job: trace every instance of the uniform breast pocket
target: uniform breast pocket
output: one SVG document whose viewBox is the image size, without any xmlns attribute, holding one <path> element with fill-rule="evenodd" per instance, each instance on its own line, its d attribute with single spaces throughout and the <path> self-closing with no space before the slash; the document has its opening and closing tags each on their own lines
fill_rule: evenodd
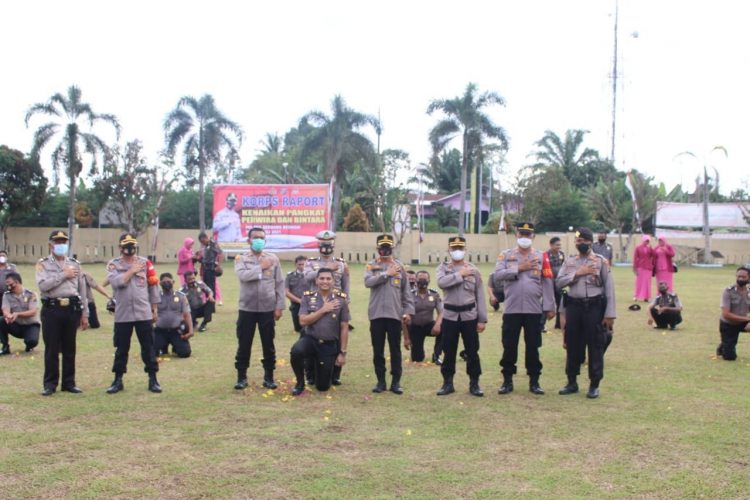
<svg viewBox="0 0 750 500">
<path fill-rule="evenodd" d="M 463 287 L 464 289 L 473 293 L 475 291 L 476 287 L 476 281 L 472 280 L 464 280 Z"/>
</svg>

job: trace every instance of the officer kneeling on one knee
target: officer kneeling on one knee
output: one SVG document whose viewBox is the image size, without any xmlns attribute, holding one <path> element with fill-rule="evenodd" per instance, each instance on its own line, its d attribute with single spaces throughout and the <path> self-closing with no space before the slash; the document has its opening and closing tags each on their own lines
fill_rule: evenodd
<svg viewBox="0 0 750 500">
<path fill-rule="evenodd" d="M 34 292 L 23 287 L 21 275 L 13 271 L 6 274 L 5 284 L 7 289 L 2 298 L 2 307 L 3 319 L 0 319 L 0 340 L 2 344 L 0 355 L 10 354 L 9 335 L 23 339 L 26 347 L 24 351 L 29 352 L 37 346 L 39 341 L 40 325 L 37 296 Z"/>
<path fill-rule="evenodd" d="M 716 354 L 725 360 L 732 361 L 737 358 L 736 349 L 740 332 L 745 331 L 750 331 L 750 318 L 748 314 L 750 307 L 750 290 L 747 285 L 750 278 L 750 270 L 746 267 L 739 267 L 736 272 L 736 284 L 727 287 L 723 292 L 721 300 L 720 334 L 721 342 L 717 348 Z"/>
<path fill-rule="evenodd" d="M 311 359 L 315 368 L 315 386 L 321 392 L 329 389 L 333 380 L 334 366 L 344 366 L 346 359 L 346 351 L 348 343 L 349 325 L 350 318 L 346 294 L 333 288 L 333 274 L 330 268 L 320 268 L 317 273 L 316 290 L 304 292 L 299 314 L 301 324 L 305 329 L 305 335 L 301 336 L 291 349 L 290 358 L 296 378 L 296 384 L 292 391 L 292 395 L 299 395 L 304 391 L 305 383 L 304 373 L 305 359 Z"/>
<path fill-rule="evenodd" d="M 559 391 L 562 396 L 578 392 L 577 378 L 588 348 L 590 386 L 587 394 L 588 398 L 597 398 L 599 394 L 599 383 L 603 377 L 604 355 L 609 333 L 612 329 L 616 315 L 615 305 L 614 283 L 606 257 L 591 252 L 593 238 L 592 231 L 587 228 L 579 228 L 576 233 L 575 245 L 579 252 L 577 256 L 568 258 L 563 265 L 556 280 L 558 288 L 569 287 L 569 291 L 565 299 L 565 328 L 567 385 Z"/>
<path fill-rule="evenodd" d="M 188 300 L 184 293 L 174 290 L 174 279 L 170 272 L 160 274 L 161 300 L 157 307 L 158 314 L 154 330 L 154 343 L 157 353 L 167 355 L 170 343 L 173 347 L 173 351 L 178 357 L 185 358 L 191 356 L 191 348 L 189 340 L 193 335 L 193 323 L 191 319 L 191 312 Z"/>
</svg>

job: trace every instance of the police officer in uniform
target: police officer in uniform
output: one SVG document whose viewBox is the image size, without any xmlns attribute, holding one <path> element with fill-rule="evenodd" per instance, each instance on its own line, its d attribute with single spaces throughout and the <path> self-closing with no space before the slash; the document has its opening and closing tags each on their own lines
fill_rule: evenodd
<svg viewBox="0 0 750 500">
<path fill-rule="evenodd" d="M 426 336 L 435 336 L 435 348 L 432 360 L 435 362 L 441 340 L 440 334 L 443 311 L 443 305 L 440 295 L 436 290 L 429 288 L 430 276 L 427 271 L 417 271 L 416 276 L 416 288 L 413 292 L 415 313 L 409 326 L 409 336 L 411 343 L 411 361 L 420 362 L 425 360 L 424 343 Z"/>
<path fill-rule="evenodd" d="M 38 301 L 35 293 L 23 287 L 21 276 L 15 272 L 8 272 L 5 280 L 6 290 L 2 299 L 2 308 L 3 318 L 0 322 L 0 341 L 2 348 L 0 355 L 10 354 L 9 335 L 23 339 L 26 347 L 24 351 L 29 352 L 37 346 L 39 341 L 40 324 L 38 310 Z"/>
<path fill-rule="evenodd" d="M 42 309 L 41 317 L 43 338 L 45 345 L 45 365 L 42 396 L 52 395 L 56 390 L 59 378 L 59 356 L 62 352 L 62 373 L 61 390 L 73 393 L 82 393 L 81 389 L 76 386 L 75 377 L 76 334 L 79 326 L 83 329 L 88 328 L 88 306 L 85 300 L 85 282 L 80 264 L 75 260 L 67 257 L 69 236 L 63 231 L 57 230 L 52 232 L 49 238 L 50 255 L 40 260 L 36 266 L 36 282 L 41 293 Z"/>
<path fill-rule="evenodd" d="M 305 383 L 304 372 L 306 360 L 310 360 L 315 369 L 315 385 L 318 391 L 327 391 L 333 383 L 333 366 L 345 364 L 348 343 L 348 322 L 350 318 L 346 293 L 333 288 L 333 271 L 325 266 L 317 271 L 316 290 L 304 292 L 300 312 L 300 320 L 305 329 L 305 334 L 300 337 L 291 349 L 290 358 L 297 382 L 291 393 L 296 396 L 304 391 Z"/>
<path fill-rule="evenodd" d="M 191 348 L 189 340 L 193 335 L 193 324 L 189 302 L 185 294 L 174 290 L 174 279 L 170 272 L 160 274 L 161 300 L 157 307 L 158 314 L 154 330 L 154 343 L 157 353 L 167 354 L 170 343 L 173 347 L 173 351 L 179 358 L 188 358 L 191 354 Z"/>
<path fill-rule="evenodd" d="M 248 238 L 252 250 L 235 258 L 235 270 L 240 282 L 239 314 L 237 324 L 238 347 L 235 364 L 238 374 L 237 382 L 234 387 L 239 391 L 248 387 L 247 370 L 249 366 L 252 344 L 257 324 L 262 342 L 264 375 L 263 387 L 274 389 L 278 387 L 273 378 L 276 360 L 274 341 L 275 331 L 275 322 L 280 319 L 285 306 L 284 293 L 284 282 L 279 261 L 276 255 L 264 251 L 266 232 L 261 228 L 255 227 L 249 229 Z"/>
<path fill-rule="evenodd" d="M 403 265 L 392 256 L 394 240 L 390 234 L 381 234 L 376 237 L 376 245 L 379 257 L 370 261 L 366 268 L 364 279 L 365 288 L 371 289 L 368 308 L 368 318 L 370 322 L 371 341 L 373 349 L 373 362 L 377 379 L 373 392 L 382 394 L 386 389 L 386 371 L 384 351 L 386 338 L 389 346 L 392 381 L 390 391 L 399 395 L 404 392 L 400 384 L 402 372 L 402 362 L 400 346 L 403 319 L 409 324 L 414 311 L 413 294 L 409 292 L 409 285 Z M 409 345 L 406 338 L 404 343 Z"/>
<path fill-rule="evenodd" d="M 606 242 L 607 238 L 607 233 L 603 231 L 599 231 L 597 235 L 597 241 L 593 243 L 591 248 L 594 253 L 603 256 L 607 261 L 610 266 L 612 264 L 613 250 L 612 246 Z"/>
<path fill-rule="evenodd" d="M 487 308 L 481 274 L 474 264 L 464 261 L 466 241 L 462 236 L 449 237 L 449 250 L 451 262 L 441 264 L 437 270 L 437 284 L 444 292 L 444 309 L 441 327 L 442 345 L 445 354 L 441 368 L 441 373 L 444 380 L 442 388 L 436 394 L 440 396 L 455 392 L 453 380 L 459 336 L 462 338 L 466 357 L 466 369 L 470 379 L 469 391 L 472 395 L 480 397 L 484 395 L 479 385 L 479 378 L 481 374 L 481 367 L 479 355 L 479 333 L 484 331 L 487 320 Z"/>
<path fill-rule="evenodd" d="M 490 304 L 496 312 L 499 310 L 500 305 L 504 302 L 505 298 L 504 291 L 504 281 L 494 278 L 494 271 L 489 276 L 487 285 L 489 294 Z"/>
<path fill-rule="evenodd" d="M 542 396 L 544 392 L 539 383 L 542 367 L 539 355 L 539 348 L 541 344 L 541 317 L 545 314 L 548 320 L 555 316 L 556 305 L 554 297 L 554 285 L 550 263 L 544 253 L 532 248 L 534 233 L 534 224 L 525 222 L 517 225 L 517 248 L 507 250 L 499 255 L 495 270 L 495 279 L 504 280 L 505 299 L 502 330 L 503 355 L 500 363 L 504 380 L 497 393 L 507 394 L 513 391 L 512 377 L 516 372 L 520 331 L 524 329 L 525 355 L 525 367 L 530 378 L 529 391 Z"/>
<path fill-rule="evenodd" d="M 286 297 L 290 302 L 290 310 L 292 317 L 295 332 L 301 333 L 302 327 L 299 321 L 299 312 L 304 292 L 308 290 L 309 288 L 305 275 L 304 270 L 307 259 L 301 255 L 295 258 L 295 269 L 286 274 L 285 283 L 285 293 Z"/>
<path fill-rule="evenodd" d="M 193 326 L 193 330 L 197 329 L 200 332 L 206 331 L 207 323 L 212 322 L 213 307 L 215 299 L 212 289 L 208 285 L 201 281 L 197 280 L 195 273 L 191 271 L 184 272 L 185 283 L 180 291 L 186 296 L 190 306 L 191 322 Z M 202 321 L 199 327 L 197 319 L 202 317 Z"/>
<path fill-rule="evenodd" d="M 740 332 L 750 331 L 750 318 L 748 314 L 750 307 L 750 290 L 747 285 L 750 278 L 750 269 L 741 266 L 736 272 L 736 283 L 726 288 L 722 293 L 721 304 L 720 330 L 721 342 L 717 348 L 716 354 L 725 360 L 732 361 L 737 358 L 736 347 Z"/>
<path fill-rule="evenodd" d="M 133 330 L 135 330 L 140 346 L 141 358 L 149 378 L 148 390 L 158 394 L 163 391 L 156 377 L 159 368 L 157 363 L 154 345 L 153 323 L 158 319 L 158 305 L 161 301 L 159 290 L 159 281 L 151 264 L 147 259 L 136 255 L 138 243 L 134 235 L 130 233 L 123 233 L 119 239 L 121 256 L 110 261 L 107 266 L 107 280 L 112 285 L 113 293 L 116 304 L 114 316 L 114 341 L 115 353 L 112 371 L 115 375 L 114 381 L 107 390 L 107 394 L 114 394 L 124 390 L 123 377 L 127 370 L 127 365 Z"/>
<path fill-rule="evenodd" d="M 216 294 L 216 290 L 217 266 L 223 261 L 224 257 L 223 251 L 217 243 L 211 239 L 204 231 L 199 234 L 199 240 L 203 248 L 196 253 L 196 258 L 201 264 L 201 271 L 202 281 Z M 213 313 L 214 307 L 214 302 L 210 302 L 207 306 Z"/>
<path fill-rule="evenodd" d="M 662 329 L 670 328 L 672 330 L 676 329 L 676 325 L 682 322 L 681 312 L 683 308 L 679 297 L 675 294 L 669 292 L 669 285 L 663 281 L 658 283 L 658 294 L 654 300 L 649 306 L 648 311 L 649 316 L 648 323 L 650 326 L 655 322 L 656 324 L 655 328 Z"/>
<path fill-rule="evenodd" d="M 588 398 L 593 399 L 599 397 L 599 384 L 603 376 L 603 354 L 616 316 L 614 286 L 614 281 L 606 258 L 592 251 L 593 234 L 590 229 L 584 227 L 577 229 L 575 243 L 579 254 L 574 257 L 570 257 L 565 261 L 556 281 L 558 288 L 570 287 L 565 300 L 566 324 L 565 328 L 567 385 L 559 391 L 562 396 L 578 392 L 577 378 L 588 347 L 588 358 L 590 386 L 587 394 Z"/>
<path fill-rule="evenodd" d="M 8 273 L 17 272 L 16 265 L 8 262 L 8 255 L 6 250 L 0 250 L 0 284 L 5 283 L 5 279 Z"/>
</svg>

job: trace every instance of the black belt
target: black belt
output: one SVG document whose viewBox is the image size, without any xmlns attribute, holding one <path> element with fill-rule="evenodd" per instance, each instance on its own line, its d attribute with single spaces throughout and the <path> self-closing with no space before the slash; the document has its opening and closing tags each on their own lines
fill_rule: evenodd
<svg viewBox="0 0 750 500">
<path fill-rule="evenodd" d="M 71 306 L 80 305 L 81 301 L 80 297 L 76 296 L 71 297 L 55 298 L 42 298 L 41 301 L 44 306 L 55 307 L 67 307 Z"/>
<path fill-rule="evenodd" d="M 338 340 L 337 339 L 331 340 L 326 340 L 318 339 L 313 337 L 314 340 L 319 344 L 334 344 L 338 342 Z"/>
<path fill-rule="evenodd" d="M 567 304 L 575 304 L 588 305 L 601 303 L 605 300 L 605 296 L 601 295 L 596 296 L 592 297 L 580 298 L 576 298 L 572 297 L 568 294 L 565 300 Z"/>
<path fill-rule="evenodd" d="M 475 308 L 476 304 L 477 303 L 472 303 L 460 306 L 449 304 L 444 304 L 444 308 L 450 311 L 455 312 L 462 312 L 469 311 Z"/>
</svg>

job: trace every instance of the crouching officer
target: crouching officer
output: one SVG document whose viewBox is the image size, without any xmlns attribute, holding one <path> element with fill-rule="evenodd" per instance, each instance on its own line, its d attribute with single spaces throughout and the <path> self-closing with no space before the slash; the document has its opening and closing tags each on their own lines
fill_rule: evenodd
<svg viewBox="0 0 750 500">
<path fill-rule="evenodd" d="M 741 266 L 736 272 L 736 283 L 728 287 L 723 291 L 721 301 L 720 333 L 721 341 L 717 348 L 716 354 L 725 360 L 732 361 L 737 358 L 736 347 L 740 332 L 745 331 L 750 331 L 750 318 L 748 314 L 750 307 L 750 291 L 747 286 L 750 279 L 750 269 Z"/>
<path fill-rule="evenodd" d="M 215 298 L 213 292 L 210 287 L 201 281 L 197 280 L 195 273 L 191 271 L 184 272 L 185 283 L 180 292 L 185 295 L 189 303 L 192 327 L 193 332 L 197 327 L 200 332 L 206 331 L 206 324 L 212 321 L 213 307 L 215 302 Z M 203 318 L 199 328 L 197 318 Z"/>
<path fill-rule="evenodd" d="M 568 286 L 569 290 L 565 300 L 565 328 L 567 385 L 559 391 L 562 396 L 578 392 L 577 378 L 588 348 L 588 367 L 590 382 L 587 397 L 593 399 L 599 397 L 599 384 L 603 376 L 603 357 L 607 342 L 608 333 L 612 330 L 616 315 L 615 308 L 614 282 L 606 258 L 591 251 L 593 239 L 592 231 L 587 228 L 579 228 L 576 233 L 575 245 L 579 252 L 577 256 L 568 258 L 563 265 L 555 283 L 560 288 Z"/>
<path fill-rule="evenodd" d="M 76 334 L 79 326 L 83 329 L 88 328 L 88 305 L 84 299 L 86 286 L 80 264 L 74 259 L 68 258 L 68 235 L 63 231 L 53 231 L 49 239 L 50 255 L 36 263 L 36 282 L 41 293 L 42 309 L 41 317 L 43 338 L 45 345 L 45 365 L 42 396 L 52 395 L 56 390 L 60 375 L 59 371 L 60 365 L 59 356 L 62 352 L 62 371 L 61 390 L 73 393 L 82 393 L 81 389 L 76 386 L 75 377 Z"/>
<path fill-rule="evenodd" d="M 663 281 L 658 283 L 658 288 L 659 294 L 649 306 L 648 310 L 649 318 L 647 322 L 651 326 L 655 321 L 656 325 L 655 328 L 664 329 L 668 327 L 672 330 L 676 329 L 676 325 L 682 323 L 682 318 L 681 313 L 683 308 L 679 297 L 675 294 L 669 293 L 669 285 Z"/>
<path fill-rule="evenodd" d="M 464 260 L 466 243 L 465 237 L 458 236 L 449 238 L 449 247 L 451 262 L 441 264 L 437 270 L 437 284 L 444 292 L 444 309 L 441 327 L 442 345 L 445 352 L 441 370 L 444 381 L 442 388 L 437 392 L 438 397 L 455 392 L 453 381 L 459 337 L 462 338 L 467 360 L 466 369 L 470 379 L 469 391 L 472 395 L 480 397 L 484 395 L 479 385 L 479 378 L 481 374 L 481 367 L 479 355 L 479 333 L 484 331 L 487 320 L 487 309 L 481 275 L 476 266 Z"/>
<path fill-rule="evenodd" d="M 333 288 L 334 279 L 332 269 L 322 268 L 317 271 L 316 290 L 304 292 L 300 310 L 300 322 L 305 328 L 305 332 L 293 346 L 290 355 L 291 362 L 296 378 L 296 384 L 291 393 L 296 396 L 304 392 L 305 382 L 304 371 L 306 358 L 311 361 L 315 371 L 315 386 L 320 391 L 327 391 L 333 383 L 334 366 L 341 366 L 345 363 L 348 340 L 348 322 L 350 318 L 346 294 Z"/>
<path fill-rule="evenodd" d="M 29 352 L 37 346 L 39 341 L 40 325 L 37 298 L 35 293 L 23 287 L 21 275 L 13 271 L 6 274 L 5 284 L 7 290 L 4 294 L 2 300 L 2 306 L 3 320 L 0 320 L 0 340 L 2 344 L 0 355 L 10 354 L 9 335 L 23 339 L 26 347 L 24 351 Z"/>
<path fill-rule="evenodd" d="M 173 351 L 178 357 L 185 358 L 191 356 L 191 347 L 188 339 L 193 336 L 193 325 L 189 303 L 185 294 L 180 291 L 174 291 L 174 279 L 171 273 L 162 273 L 159 278 L 162 291 L 161 300 L 157 307 L 158 314 L 154 330 L 154 346 L 157 353 L 167 354 L 170 343 L 173 347 Z"/>
<path fill-rule="evenodd" d="M 432 361 L 440 365 L 439 354 L 442 342 L 440 335 L 440 328 L 442 321 L 443 307 L 440 295 L 436 290 L 429 288 L 430 276 L 427 271 L 418 271 L 416 275 L 416 288 L 413 292 L 415 313 L 409 326 L 409 336 L 411 343 L 411 361 L 422 362 L 425 358 L 424 343 L 427 336 L 435 336 L 435 343 Z M 437 311 L 437 318 L 434 317 Z"/>
<path fill-rule="evenodd" d="M 119 237 L 121 256 L 110 261 L 107 266 L 107 280 L 111 283 L 116 304 L 114 322 L 114 338 L 115 356 L 112 370 L 116 377 L 106 393 L 114 394 L 124 389 L 123 376 L 127 371 L 127 364 L 133 330 L 134 328 L 141 348 L 141 357 L 149 377 L 148 390 L 155 393 L 163 392 L 157 380 L 158 364 L 156 360 L 154 345 L 153 324 L 158 318 L 157 306 L 161 301 L 157 278 L 150 262 L 145 258 L 137 256 L 137 240 L 131 233 L 125 233 Z"/>
</svg>

